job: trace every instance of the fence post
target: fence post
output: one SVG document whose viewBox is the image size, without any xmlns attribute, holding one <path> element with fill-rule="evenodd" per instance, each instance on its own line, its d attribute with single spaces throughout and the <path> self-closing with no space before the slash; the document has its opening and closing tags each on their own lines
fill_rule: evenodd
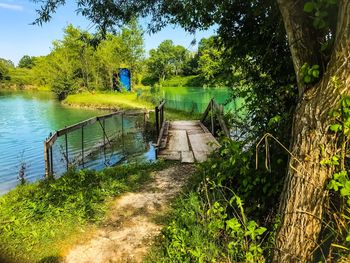
<svg viewBox="0 0 350 263">
<path fill-rule="evenodd" d="M 82 154 L 82 166 L 84 169 L 84 126 L 82 126 L 81 132 L 82 132 L 81 136 L 81 140 Z"/>
<path fill-rule="evenodd" d="M 48 175 L 53 176 L 53 154 L 52 147 L 51 145 L 49 149 L 50 155 L 50 174 Z"/>
<path fill-rule="evenodd" d="M 47 180 L 49 178 L 50 168 L 49 152 L 47 142 L 47 140 L 45 140 L 44 145 L 44 152 L 45 168 L 45 176 Z"/>
<path fill-rule="evenodd" d="M 211 111 L 211 132 L 214 136 L 215 131 L 214 126 L 214 112 L 213 105 L 213 101 L 212 99 L 210 103 Z"/>
<path fill-rule="evenodd" d="M 65 143 L 66 157 L 66 169 L 68 172 L 69 168 L 69 160 L 68 151 L 68 147 L 67 132 L 65 135 Z"/>
<path fill-rule="evenodd" d="M 124 157 L 125 154 L 125 149 L 124 134 L 124 112 L 122 112 L 121 116 L 121 120 L 122 124 L 121 122 L 122 130 L 122 151 Z"/>
<path fill-rule="evenodd" d="M 160 112 L 160 123 L 159 125 L 160 127 L 159 126 L 160 130 L 163 124 L 164 118 L 164 106 L 163 104 Z"/>
<path fill-rule="evenodd" d="M 157 105 L 155 108 L 155 119 L 156 125 L 157 137 L 159 134 L 159 110 Z"/>
</svg>

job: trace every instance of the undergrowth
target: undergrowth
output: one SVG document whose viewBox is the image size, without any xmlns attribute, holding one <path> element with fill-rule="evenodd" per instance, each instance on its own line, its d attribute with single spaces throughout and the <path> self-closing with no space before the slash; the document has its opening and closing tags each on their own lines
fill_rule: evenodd
<svg viewBox="0 0 350 263">
<path fill-rule="evenodd" d="M 258 172 L 253 165 L 254 155 L 251 149 L 245 149 L 241 143 L 223 139 L 220 150 L 213 154 L 210 159 L 198 166 L 198 170 L 190 185 L 189 189 L 175 204 L 171 213 L 166 221 L 166 225 L 161 236 L 147 257 L 146 262 L 266 262 L 271 255 L 270 248 L 274 242 L 274 234 L 278 226 L 278 220 L 270 215 L 275 213 L 278 204 L 270 201 L 280 195 L 281 189 L 279 185 L 271 186 L 271 174 L 263 170 Z M 261 194 L 269 189 L 269 194 Z"/>
<path fill-rule="evenodd" d="M 100 172 L 85 170 L 79 171 L 71 170 L 63 176 L 55 180 L 45 180 L 32 184 L 21 185 L 0 198 L 0 262 L 54 262 L 58 260 L 62 249 L 66 246 L 65 242 L 74 242 L 84 236 L 84 232 L 89 223 L 96 224 L 102 220 L 108 205 L 108 200 L 124 192 L 134 190 L 150 178 L 149 175 L 151 171 L 158 170 L 166 167 L 163 162 L 139 165 L 135 164 L 108 168 Z"/>
</svg>

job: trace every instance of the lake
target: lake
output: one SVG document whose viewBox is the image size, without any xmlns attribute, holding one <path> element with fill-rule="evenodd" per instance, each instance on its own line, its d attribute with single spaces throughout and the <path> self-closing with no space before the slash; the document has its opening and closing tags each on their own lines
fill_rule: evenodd
<svg viewBox="0 0 350 263">
<path fill-rule="evenodd" d="M 65 107 L 52 97 L 54 96 L 47 92 L 25 91 L 15 92 L 0 91 L 0 195 L 5 193 L 10 189 L 15 187 L 18 182 L 18 174 L 22 163 L 26 165 L 25 173 L 26 179 L 31 182 L 44 177 L 45 171 L 44 159 L 43 155 L 44 149 L 44 140 L 48 137 L 49 133 L 67 126 L 89 118 L 94 116 L 106 114 L 106 111 Z M 129 160 L 124 155 L 131 156 L 136 159 L 147 160 L 155 160 L 155 155 L 150 142 L 140 132 L 127 137 L 123 146 L 112 155 L 109 151 L 101 153 L 94 157 L 95 160 L 86 164 L 85 167 L 89 168 L 100 169 L 106 166 L 106 158 L 109 164 L 117 162 L 121 160 L 125 161 Z M 86 149 L 101 140 L 101 129 L 95 126 L 86 131 L 85 145 Z M 79 134 L 69 135 L 69 148 L 70 157 L 80 151 L 81 146 Z M 59 147 L 54 155 L 55 172 L 59 173 L 63 171 L 65 165 L 58 153 L 60 151 Z M 133 127 L 135 121 L 131 119 L 125 118 L 124 123 L 125 134 Z M 111 128 L 108 129 L 108 121 L 106 124 L 106 133 L 110 132 Z M 57 147 L 62 146 L 62 141 L 58 140 Z M 119 122 L 118 118 L 110 121 Z"/>
<path fill-rule="evenodd" d="M 227 88 L 213 88 L 191 87 L 162 87 L 160 90 L 160 94 L 162 98 L 165 98 L 166 102 L 166 107 L 181 110 L 192 112 L 201 113 L 205 110 L 209 102 L 213 97 L 217 103 L 226 105 L 225 108 L 227 110 L 234 110 L 240 106 L 243 101 L 239 99 L 233 102 L 230 101 L 230 90 Z"/>
<path fill-rule="evenodd" d="M 45 173 L 44 156 L 44 140 L 48 137 L 49 133 L 91 117 L 106 114 L 106 111 L 66 107 L 53 98 L 49 92 L 26 91 L 0 91 L 0 195 L 5 193 L 10 189 L 16 186 L 21 164 L 25 164 L 25 177 L 30 182 L 43 178 Z M 113 144 L 112 148 L 99 150 L 93 153 L 90 160 L 86 161 L 84 168 L 100 169 L 116 163 L 134 160 L 147 161 L 156 159 L 151 139 L 139 129 L 143 122 L 143 118 L 128 117 L 123 119 L 123 135 L 121 134 L 122 120 L 118 116 L 106 121 L 106 134 L 110 139 L 114 135 L 123 136 L 123 140 L 116 140 L 118 144 Z M 161 88 L 161 94 L 167 101 L 167 107 L 194 112 L 203 112 L 211 98 L 215 98 L 218 103 L 225 103 L 229 98 L 229 91 L 225 89 L 212 89 L 174 87 L 174 88 Z M 66 170 L 66 160 L 62 157 L 65 150 L 64 137 L 58 139 L 54 150 L 54 173 L 61 174 Z M 96 124 L 84 130 L 84 147 L 87 149 L 101 142 L 102 134 L 100 125 Z M 73 163 L 73 158 L 78 158 L 81 151 L 81 131 L 79 130 L 68 135 L 69 161 Z M 226 108 L 233 107 L 231 102 Z"/>
</svg>

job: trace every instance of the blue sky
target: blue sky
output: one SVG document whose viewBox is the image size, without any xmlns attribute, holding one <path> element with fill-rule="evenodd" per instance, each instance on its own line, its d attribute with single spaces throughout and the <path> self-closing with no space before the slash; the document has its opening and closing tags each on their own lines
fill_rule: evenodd
<svg viewBox="0 0 350 263">
<path fill-rule="evenodd" d="M 11 60 L 16 64 L 23 55 L 39 56 L 48 54 L 52 45 L 52 40 L 61 39 L 63 35 L 63 28 L 71 23 L 75 26 L 78 26 L 84 30 L 88 30 L 93 31 L 93 25 L 83 17 L 76 15 L 75 10 L 74 1 L 67 1 L 67 5 L 59 9 L 50 22 L 42 26 L 30 25 L 36 18 L 36 10 L 39 6 L 28 0 L 21 0 L 17 1 L 13 0 L 0 0 L 0 57 Z M 169 26 L 156 34 L 150 35 L 146 33 L 144 37 L 146 51 L 156 47 L 163 41 L 170 38 L 176 44 L 181 45 L 190 50 L 195 50 L 197 46 L 191 46 L 190 43 L 194 38 L 198 41 L 202 38 L 214 34 L 214 28 L 207 31 L 200 31 L 194 36 L 177 27 Z"/>
</svg>

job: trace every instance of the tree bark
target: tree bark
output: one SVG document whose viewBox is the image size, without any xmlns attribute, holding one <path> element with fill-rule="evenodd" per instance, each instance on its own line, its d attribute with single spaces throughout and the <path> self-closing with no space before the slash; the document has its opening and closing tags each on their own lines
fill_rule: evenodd
<svg viewBox="0 0 350 263">
<path fill-rule="evenodd" d="M 320 162 L 335 155 L 337 149 L 334 136 L 328 132 L 330 123 L 328 115 L 331 109 L 336 107 L 342 96 L 350 94 L 350 0 L 340 0 L 339 7 L 337 33 L 331 59 L 328 64 L 327 69 L 322 78 L 317 84 L 306 90 L 302 89 L 301 97 L 294 115 L 292 132 L 291 153 L 288 170 L 282 193 L 280 207 L 281 225 L 277 233 L 275 245 L 274 262 L 308 262 L 313 260 L 315 250 L 319 248 L 318 241 L 320 231 L 322 226 L 323 206 L 327 196 L 326 186 L 333 172 L 332 166 L 321 166 Z M 293 19 L 290 13 L 292 9 L 292 1 L 286 0 L 278 0 L 284 20 L 296 73 L 300 70 L 304 58 L 303 51 L 304 45 L 293 43 L 297 35 L 302 36 L 305 32 L 300 33 L 301 27 L 291 27 L 289 19 Z M 341 85 L 334 85 L 335 79 Z"/>
</svg>

